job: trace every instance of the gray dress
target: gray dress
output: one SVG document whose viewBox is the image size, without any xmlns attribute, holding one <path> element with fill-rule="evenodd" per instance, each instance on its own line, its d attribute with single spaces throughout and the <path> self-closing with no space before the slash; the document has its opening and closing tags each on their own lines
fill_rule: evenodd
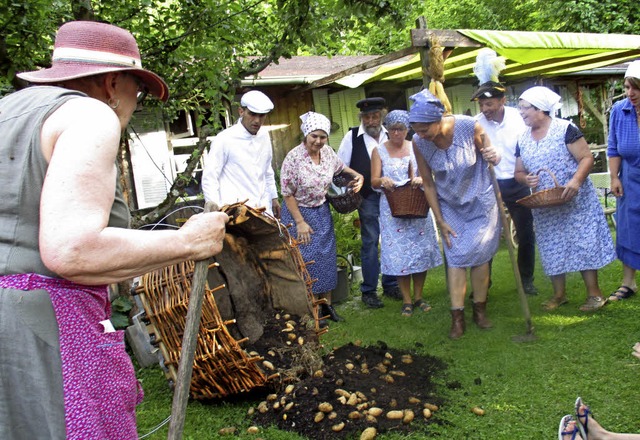
<svg viewBox="0 0 640 440">
<path fill-rule="evenodd" d="M 0 289 L 0 403 L 0 439 L 25 440 L 65 439 L 66 434 L 58 328 L 49 295 L 45 290 L 23 291 L 12 289 Z M 43 265 L 38 248 L 40 194 L 48 165 L 41 153 L 40 130 L 44 121 L 55 110 L 70 99 L 86 95 L 57 87 L 39 86 L 28 88 L 0 99 L 0 187 L 2 191 L 2 202 L 0 206 L 0 275 L 31 273 L 57 277 Z M 128 209 L 119 190 L 116 196 L 109 222 L 110 226 L 127 227 L 129 219 Z"/>
<path fill-rule="evenodd" d="M 438 149 L 433 142 L 421 139 L 416 133 L 413 138 L 418 150 L 432 169 L 437 194 L 444 220 L 456 233 L 458 237 L 451 237 L 452 247 L 443 246 L 448 266 L 454 267 L 474 267 L 489 262 L 498 249 L 500 233 L 499 213 L 488 169 L 488 165 L 477 151 L 474 142 L 474 131 L 475 119 L 466 116 L 455 115 L 453 142 L 446 150 Z"/>
</svg>

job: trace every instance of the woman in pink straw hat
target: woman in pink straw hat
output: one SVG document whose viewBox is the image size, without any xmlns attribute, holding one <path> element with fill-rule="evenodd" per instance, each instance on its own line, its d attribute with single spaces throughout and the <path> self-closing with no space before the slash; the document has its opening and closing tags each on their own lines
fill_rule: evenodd
<svg viewBox="0 0 640 440">
<path fill-rule="evenodd" d="M 227 216 L 221 213 L 196 214 L 178 231 L 137 231 L 127 229 L 129 214 L 118 184 L 116 160 L 120 137 L 137 106 L 139 95 L 148 92 L 162 100 L 168 99 L 168 87 L 158 75 L 142 68 L 139 51 L 134 37 L 126 30 L 107 24 L 81 21 L 64 24 L 57 33 L 51 67 L 17 76 L 35 85 L 0 99 L 0 185 L 3 201 L 0 205 L 0 402 L 0 439 L 136 439 L 135 406 L 142 398 L 130 359 L 125 352 L 122 332 L 115 332 L 109 320 L 110 312 L 107 285 L 180 261 L 205 259 L 221 251 Z"/>
</svg>

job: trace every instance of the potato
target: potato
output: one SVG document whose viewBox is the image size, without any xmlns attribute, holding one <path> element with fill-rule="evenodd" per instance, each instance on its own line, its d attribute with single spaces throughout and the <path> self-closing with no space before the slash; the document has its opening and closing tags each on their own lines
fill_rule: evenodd
<svg viewBox="0 0 640 440">
<path fill-rule="evenodd" d="M 360 437 L 360 440 L 374 440 L 377 435 L 377 431 L 376 428 L 372 427 L 367 427 L 362 433 Z"/>
<path fill-rule="evenodd" d="M 258 411 L 262 414 L 266 413 L 268 410 L 268 405 L 266 401 L 262 401 L 258 406 Z"/>
<path fill-rule="evenodd" d="M 389 403 L 389 406 L 392 408 L 396 408 L 398 406 L 397 401 L 396 399 L 391 399 Z"/>
<path fill-rule="evenodd" d="M 367 424 L 368 423 L 373 424 L 377 424 L 377 418 L 374 416 L 370 414 L 369 413 L 366 417 Z"/>
<path fill-rule="evenodd" d="M 358 398 L 356 394 L 354 392 L 347 400 L 347 405 L 354 406 L 358 403 Z"/>
<path fill-rule="evenodd" d="M 353 363 L 348 363 L 346 364 L 345 365 L 346 369 L 350 371 L 354 369 L 355 367 Z"/>
<path fill-rule="evenodd" d="M 404 415 L 403 411 L 399 410 L 393 410 L 388 412 L 387 411 L 386 418 L 392 420 L 398 420 L 403 419 Z"/>
<path fill-rule="evenodd" d="M 373 407 L 368 410 L 368 414 L 373 415 L 371 416 L 377 417 L 381 415 L 383 413 L 383 409 L 378 407 Z"/>
<path fill-rule="evenodd" d="M 409 397 L 408 402 L 412 404 L 419 404 L 421 402 L 420 399 L 419 399 L 415 397 Z"/>
<path fill-rule="evenodd" d="M 429 403 L 425 403 L 423 406 L 428 409 L 432 412 L 434 412 L 438 411 L 439 407 L 436 405 Z"/>
<path fill-rule="evenodd" d="M 236 429 L 235 427 L 224 427 L 226 428 L 221 428 L 219 431 L 219 435 L 231 435 L 235 433 Z"/>
<path fill-rule="evenodd" d="M 431 409 L 425 408 L 423 410 L 423 416 L 425 419 L 429 419 L 432 415 Z"/>
<path fill-rule="evenodd" d="M 321 378 L 324 377 L 324 372 L 322 370 L 318 370 L 314 372 L 313 376 L 317 378 Z"/>
<path fill-rule="evenodd" d="M 330 403 L 326 402 L 323 402 L 318 405 L 318 410 L 324 413 L 330 413 L 332 410 L 333 412 L 333 407 Z"/>
<path fill-rule="evenodd" d="M 362 414 L 358 411 L 353 411 L 349 413 L 348 418 L 352 420 L 357 420 L 361 418 L 362 418 Z"/>
<path fill-rule="evenodd" d="M 339 388 L 335 390 L 334 393 L 335 394 L 339 396 L 343 396 L 348 399 L 350 397 L 351 393 L 343 389 Z"/>
<path fill-rule="evenodd" d="M 402 420 L 403 424 L 407 424 L 411 423 L 414 419 L 415 415 L 413 411 L 411 410 L 404 410 L 403 420 L 402 418 Z"/>
<path fill-rule="evenodd" d="M 393 359 L 393 356 L 388 352 L 385 353 L 385 358 L 388 359 Z"/>
<path fill-rule="evenodd" d="M 471 411 L 475 414 L 481 416 L 485 414 L 485 411 L 481 408 L 476 406 L 476 407 L 471 408 Z"/>
<path fill-rule="evenodd" d="M 277 394 L 272 394 L 274 393 L 267 395 L 267 401 L 269 402 L 277 400 Z"/>
<path fill-rule="evenodd" d="M 264 362 L 263 360 L 263 366 L 268 369 L 270 370 L 274 370 L 275 368 L 273 364 L 269 361 L 265 360 Z"/>
<path fill-rule="evenodd" d="M 330 412 L 327 417 L 329 420 L 333 420 L 337 418 L 337 413 L 334 411 Z"/>
<path fill-rule="evenodd" d="M 314 422 L 317 423 L 321 422 L 325 417 L 325 413 L 321 412 L 317 412 L 314 417 Z"/>
<path fill-rule="evenodd" d="M 255 434 L 259 433 L 260 430 L 259 429 L 257 426 L 249 426 L 251 427 L 247 428 L 247 433 L 250 434 Z"/>
<path fill-rule="evenodd" d="M 340 396 L 337 398 L 338 402 L 339 402 L 343 405 L 345 405 L 347 402 L 347 398 L 344 396 Z"/>
<path fill-rule="evenodd" d="M 255 409 L 254 407 L 250 407 L 247 412 L 248 417 L 249 416 L 251 416 L 255 413 Z"/>
<path fill-rule="evenodd" d="M 285 389 L 285 394 L 291 394 L 294 390 L 294 385 L 289 384 Z"/>
<path fill-rule="evenodd" d="M 339 432 L 343 430 L 345 426 L 345 423 L 343 422 L 340 423 L 332 426 L 332 431 L 337 432 Z"/>
<path fill-rule="evenodd" d="M 291 409 L 295 404 L 294 402 L 290 402 L 286 404 L 284 408 L 284 411 L 287 411 Z"/>
<path fill-rule="evenodd" d="M 390 374 L 395 376 L 402 377 L 406 376 L 405 372 L 398 370 L 394 370 L 390 371 Z"/>
<path fill-rule="evenodd" d="M 289 333 L 287 336 L 288 340 L 293 341 L 297 339 L 297 335 L 294 333 Z"/>
</svg>

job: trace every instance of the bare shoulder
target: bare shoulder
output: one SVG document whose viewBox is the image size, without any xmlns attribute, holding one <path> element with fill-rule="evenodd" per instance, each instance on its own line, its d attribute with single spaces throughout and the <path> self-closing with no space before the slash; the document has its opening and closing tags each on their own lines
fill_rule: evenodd
<svg viewBox="0 0 640 440">
<path fill-rule="evenodd" d="M 44 156 L 50 158 L 54 147 L 63 135 L 67 138 L 103 140 L 107 142 L 116 141 L 116 146 L 120 136 L 120 123 L 114 111 L 105 104 L 95 99 L 87 97 L 81 97 L 67 101 L 52 113 L 44 122 L 41 132 L 41 139 Z"/>
</svg>

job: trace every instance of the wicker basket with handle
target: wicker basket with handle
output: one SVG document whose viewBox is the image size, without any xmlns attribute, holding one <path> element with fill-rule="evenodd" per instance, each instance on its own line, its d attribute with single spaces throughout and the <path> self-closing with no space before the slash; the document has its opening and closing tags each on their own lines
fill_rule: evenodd
<svg viewBox="0 0 640 440">
<path fill-rule="evenodd" d="M 567 200 L 563 199 L 562 195 L 565 189 L 565 186 L 560 186 L 554 174 L 549 170 L 545 168 L 541 168 L 535 173 L 539 175 L 541 171 L 547 172 L 553 179 L 555 186 L 556 187 L 538 191 L 535 191 L 530 195 L 516 201 L 519 204 L 531 208 L 544 208 L 563 205 Z"/>
<path fill-rule="evenodd" d="M 342 214 L 346 214 L 356 210 L 362 202 L 362 196 L 358 193 L 354 192 L 350 186 L 350 184 L 353 180 L 351 176 L 344 173 L 341 173 L 333 177 L 333 183 L 339 190 L 339 192 L 335 192 L 331 190 L 326 194 L 326 198 L 336 211 Z"/>
<path fill-rule="evenodd" d="M 427 217 L 429 208 L 427 200 L 423 190 L 419 187 L 412 187 L 411 182 L 413 174 L 411 168 L 411 164 L 409 164 L 409 174 L 410 180 L 406 184 L 390 189 L 383 188 L 383 190 L 389 204 L 392 216 L 398 218 L 403 218 L 407 219 L 414 218 L 423 218 Z"/>
</svg>

